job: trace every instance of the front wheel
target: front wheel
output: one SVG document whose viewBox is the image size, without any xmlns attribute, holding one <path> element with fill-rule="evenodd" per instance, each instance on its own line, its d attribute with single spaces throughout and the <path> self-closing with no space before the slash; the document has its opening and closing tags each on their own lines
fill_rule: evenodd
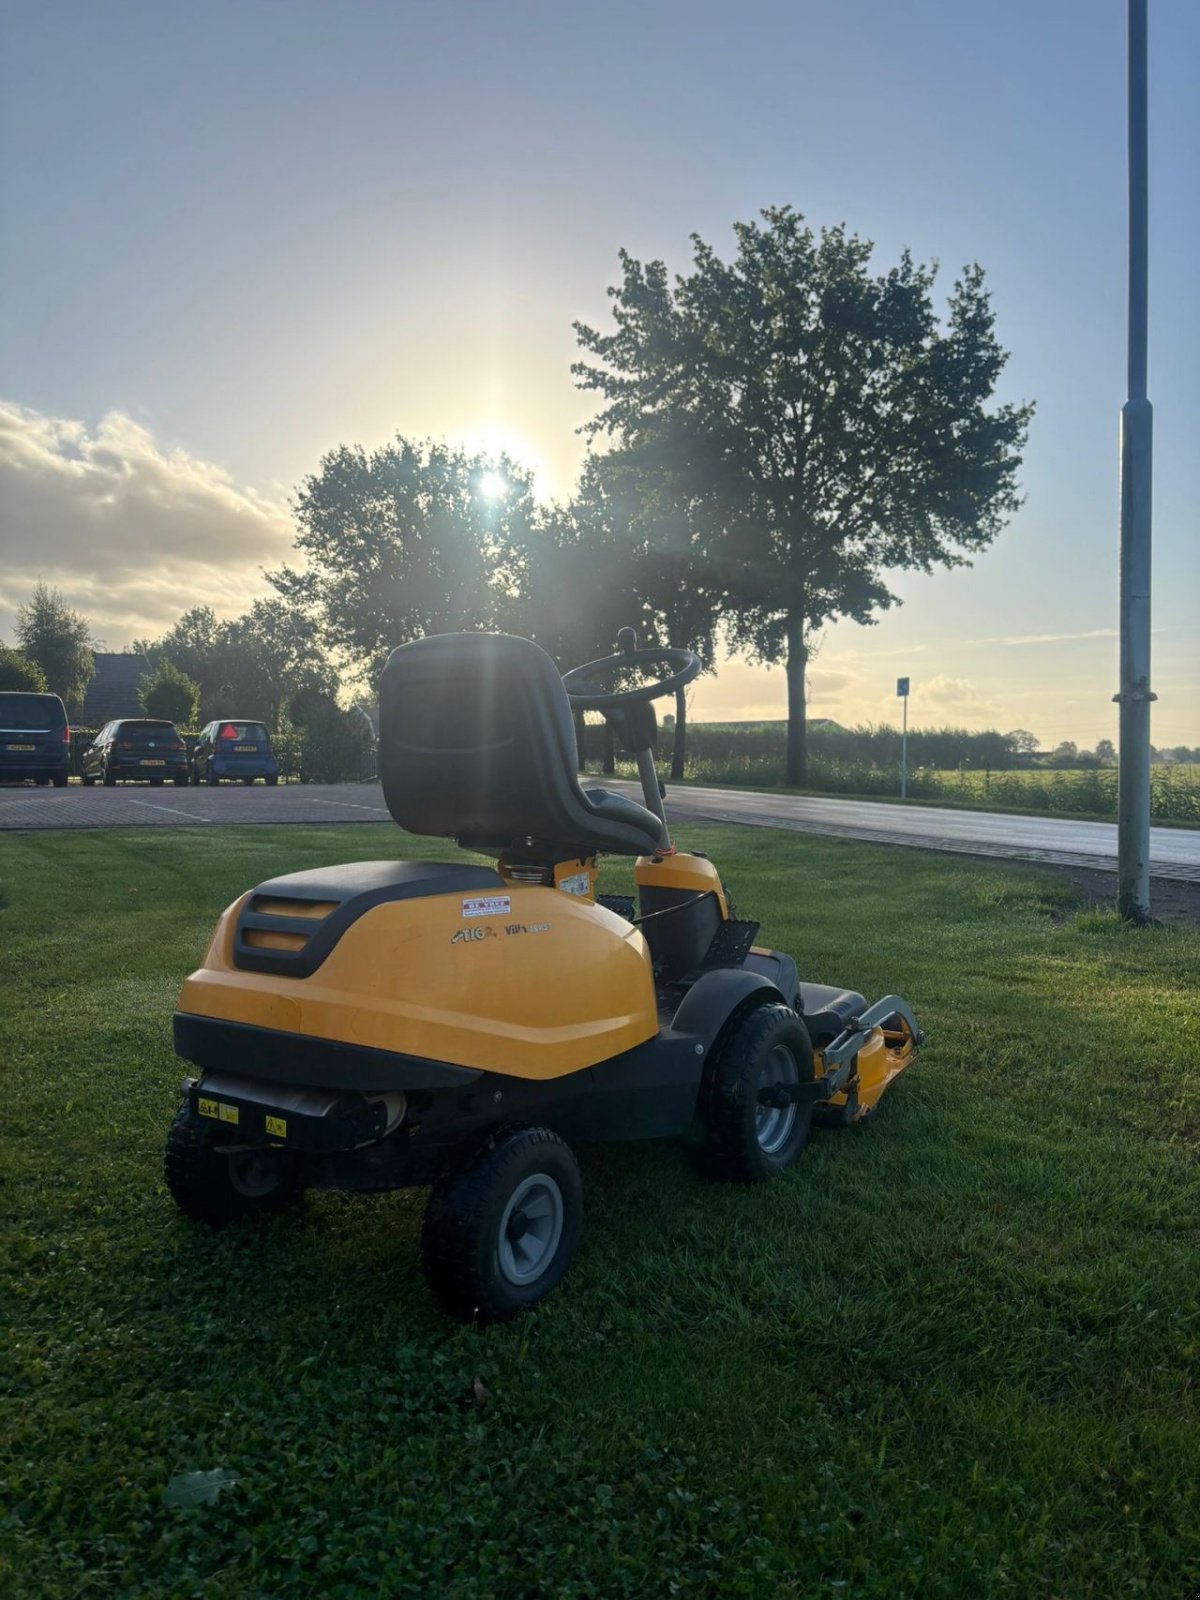
<svg viewBox="0 0 1200 1600">
<path fill-rule="evenodd" d="M 813 1081 L 814 1065 L 813 1047 L 803 1022 L 789 1006 L 774 1004 L 760 1007 L 736 1022 L 719 1046 L 704 1102 L 705 1152 L 712 1175 L 731 1181 L 745 1183 L 760 1182 L 791 1167 L 807 1143 L 813 1119 L 813 1099 L 795 1094 Z"/>
<path fill-rule="evenodd" d="M 218 1227 L 245 1217 L 280 1212 L 296 1201 L 302 1193 L 292 1152 L 274 1149 L 248 1149 L 231 1152 L 217 1152 L 190 1119 L 185 1106 L 176 1115 L 168 1135 L 164 1159 L 164 1174 L 167 1187 L 178 1207 L 189 1217 Z"/>
<path fill-rule="evenodd" d="M 87 787 L 94 786 L 96 780 L 94 775 L 85 774 L 82 775 L 81 780 L 82 786 Z"/>
<path fill-rule="evenodd" d="M 107 769 L 105 769 L 102 777 L 103 786 L 108 787 L 114 787 L 116 783 L 116 775 Z"/>
<path fill-rule="evenodd" d="M 277 786 L 278 782 L 278 775 L 270 775 L 265 778 L 265 782 L 267 786 Z"/>
<path fill-rule="evenodd" d="M 422 1230 L 422 1255 L 426 1278 L 435 1297 L 445 1310 L 462 1321 L 503 1322 L 543 1299 L 564 1277 L 578 1248 L 582 1221 L 582 1186 L 578 1165 L 569 1147 L 551 1130 L 536 1127 L 515 1129 L 499 1135 L 463 1167 L 433 1186 Z"/>
</svg>

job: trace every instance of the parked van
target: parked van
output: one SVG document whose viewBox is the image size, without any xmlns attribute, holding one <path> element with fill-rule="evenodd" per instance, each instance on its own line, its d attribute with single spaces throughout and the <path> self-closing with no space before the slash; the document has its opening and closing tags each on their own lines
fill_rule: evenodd
<svg viewBox="0 0 1200 1600">
<path fill-rule="evenodd" d="M 67 786 L 71 745 L 69 725 L 63 701 L 56 694 L 21 691 L 2 691 L 0 695 L 0 781 L 19 781 L 32 778 L 40 785 Z"/>
</svg>

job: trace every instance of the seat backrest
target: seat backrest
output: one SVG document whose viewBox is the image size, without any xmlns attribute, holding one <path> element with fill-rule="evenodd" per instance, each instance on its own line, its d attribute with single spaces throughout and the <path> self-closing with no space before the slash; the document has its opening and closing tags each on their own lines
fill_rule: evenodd
<svg viewBox="0 0 1200 1600">
<path fill-rule="evenodd" d="M 456 837 L 464 846 L 497 852 L 532 847 L 569 855 L 600 850 L 636 854 L 653 847 L 659 825 L 653 816 L 621 822 L 599 816 L 578 787 L 575 731 L 569 702 L 558 671 L 550 657 L 534 642 L 509 635 L 461 633 L 431 636 L 393 650 L 383 673 L 380 690 L 380 769 L 386 803 L 396 822 L 412 832 Z"/>
</svg>

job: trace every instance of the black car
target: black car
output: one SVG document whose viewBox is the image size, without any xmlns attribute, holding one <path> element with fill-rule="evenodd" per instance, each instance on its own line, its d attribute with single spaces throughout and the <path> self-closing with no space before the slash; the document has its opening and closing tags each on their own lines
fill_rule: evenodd
<svg viewBox="0 0 1200 1600">
<path fill-rule="evenodd" d="M 191 752 L 192 773 L 195 782 L 216 785 L 223 779 L 238 780 L 250 785 L 260 776 L 268 786 L 278 784 L 278 764 L 272 751 L 268 732 L 263 722 L 223 718 L 212 721 L 203 728 Z"/>
<path fill-rule="evenodd" d="M 56 694 L 19 691 L 0 692 L 0 781 L 19 781 L 30 778 L 42 785 L 67 786 L 71 746 L 70 730 L 63 701 Z"/>
<path fill-rule="evenodd" d="M 99 731 L 84 753 L 82 760 L 82 782 L 89 787 L 99 779 L 107 786 L 112 786 L 119 780 L 140 780 L 159 787 L 168 777 L 177 785 L 186 786 L 189 781 L 187 746 L 172 722 L 154 719 L 119 719 L 109 723 Z"/>
</svg>

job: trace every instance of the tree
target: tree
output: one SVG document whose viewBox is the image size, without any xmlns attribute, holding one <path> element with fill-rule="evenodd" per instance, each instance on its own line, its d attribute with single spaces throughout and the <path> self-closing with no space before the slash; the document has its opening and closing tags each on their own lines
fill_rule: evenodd
<svg viewBox="0 0 1200 1600">
<path fill-rule="evenodd" d="M 323 458 L 319 472 L 305 479 L 293 505 L 299 526 L 296 547 L 308 560 L 302 573 L 286 569 L 271 576 L 279 593 L 314 617 L 326 645 L 347 656 L 361 672 L 376 672 L 393 646 L 428 633 L 492 627 L 502 618 L 516 590 L 515 551 L 527 543 L 534 515 L 531 475 L 504 456 L 497 462 L 438 443 L 400 438 L 370 454 L 360 447 L 336 449 Z"/>
<path fill-rule="evenodd" d="M 1040 742 L 1037 735 L 1024 729 L 1014 729 L 1005 736 L 1013 751 L 1020 755 L 1031 755 L 1037 753 L 1040 748 Z"/>
<path fill-rule="evenodd" d="M 338 674 L 324 655 L 313 621 L 296 607 L 279 597 L 257 601 L 249 613 L 220 627 L 217 692 L 226 704 L 214 708 L 212 715 L 230 714 L 260 717 L 273 727 L 278 726 L 285 706 L 301 693 L 317 693 L 332 699 L 338 688 Z"/>
<path fill-rule="evenodd" d="M 156 663 L 165 659 L 199 687 L 201 721 L 229 715 L 259 718 L 276 728 L 288 699 L 306 689 L 332 697 L 338 688 L 338 674 L 324 654 L 314 621 L 289 601 L 274 597 L 255 602 L 248 614 L 221 623 L 209 607 L 198 607 L 186 613 L 159 641 L 143 641 L 134 646 Z"/>
<path fill-rule="evenodd" d="M 47 692 L 47 681 L 41 668 L 14 649 L 0 644 L 0 691 L 10 691 Z"/>
<path fill-rule="evenodd" d="M 648 508 L 688 529 L 690 568 L 705 592 L 719 594 L 731 642 L 759 660 L 786 664 L 789 701 L 786 782 L 803 784 L 806 764 L 805 670 L 812 639 L 823 624 L 843 615 L 865 623 L 896 601 L 884 578 L 892 569 L 961 565 L 992 541 L 1019 502 L 1015 480 L 1032 406 L 986 407 L 1007 357 L 997 342 L 982 269 L 968 266 L 955 284 L 944 329 L 935 316 L 931 294 L 935 273 L 905 253 L 897 266 L 875 277 L 867 268 L 873 246 L 837 226 L 815 234 L 786 206 L 762 212 L 762 222 L 736 225 L 737 257 L 728 265 L 694 235 L 694 271 L 671 282 L 663 262 L 641 263 L 622 251 L 622 282 L 611 291 L 616 330 L 606 334 L 576 323 L 579 346 L 593 358 L 573 366 L 579 386 L 602 396 L 602 408 L 585 430 L 612 443 L 599 464 L 635 483 Z"/>
<path fill-rule="evenodd" d="M 51 691 L 63 698 L 69 717 L 76 718 L 81 710 L 84 695 L 94 673 L 93 647 L 96 642 L 89 622 L 67 606 L 62 593 L 38 580 L 28 603 L 19 607 L 16 631 L 22 654 L 40 668 Z"/>
<path fill-rule="evenodd" d="M 1046 758 L 1045 766 L 1064 769 L 1076 769 L 1080 763 L 1080 757 L 1077 745 L 1074 741 L 1065 740 L 1060 742 Z"/>
<path fill-rule="evenodd" d="M 185 726 L 194 725 L 199 701 L 199 687 L 168 659 L 164 658 L 159 660 L 150 673 L 143 676 L 139 691 L 139 701 L 147 716 L 167 720 Z"/>
<path fill-rule="evenodd" d="M 1117 762 L 1117 753 L 1113 740 L 1103 739 L 1097 742 L 1094 754 L 1099 766 L 1109 768 L 1116 766 Z"/>
</svg>

